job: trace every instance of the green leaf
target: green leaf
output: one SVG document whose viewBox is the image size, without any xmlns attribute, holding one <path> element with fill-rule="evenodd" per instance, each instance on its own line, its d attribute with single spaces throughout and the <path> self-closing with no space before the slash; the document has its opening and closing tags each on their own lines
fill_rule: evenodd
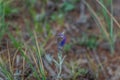
<svg viewBox="0 0 120 80">
<path fill-rule="evenodd" d="M 62 10 L 65 11 L 70 11 L 74 9 L 75 9 L 75 8 L 74 4 L 68 2 L 64 2 L 61 7 Z"/>
</svg>

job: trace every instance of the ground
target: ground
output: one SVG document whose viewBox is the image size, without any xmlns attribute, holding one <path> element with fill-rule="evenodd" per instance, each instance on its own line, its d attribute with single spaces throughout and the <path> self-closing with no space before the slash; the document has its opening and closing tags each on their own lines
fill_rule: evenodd
<svg viewBox="0 0 120 80">
<path fill-rule="evenodd" d="M 55 64 L 51 59 L 53 58 L 57 60 L 58 59 L 57 54 L 58 56 L 58 47 L 56 37 L 56 35 L 62 32 L 65 32 L 66 39 L 66 43 L 63 49 L 63 55 L 66 56 L 63 63 L 62 68 L 63 66 L 62 73 L 62 79 L 60 80 L 119 80 L 120 78 L 120 67 L 119 69 L 120 63 L 120 53 L 119 55 L 120 49 L 120 34 L 119 30 L 120 30 L 119 26 L 114 22 L 115 43 L 114 44 L 114 52 L 111 52 L 111 50 L 109 42 L 103 37 L 104 35 L 100 30 L 100 29 L 93 18 L 91 13 L 85 4 L 83 4 L 81 0 L 75 3 L 74 6 L 70 3 L 69 4 L 64 2 L 65 1 L 57 1 L 59 2 L 54 1 L 42 2 L 38 1 L 34 3 L 34 2 L 35 1 L 31 2 L 28 0 L 24 1 L 18 0 L 18 1 L 14 0 L 12 4 L 13 7 L 17 7 L 19 11 L 15 13 L 8 15 L 5 16 L 5 21 L 8 25 L 6 32 L 4 34 L 1 39 L 0 48 L 0 54 L 2 58 L 2 59 L 6 64 L 8 70 L 12 70 L 15 76 L 18 70 L 18 74 L 21 70 L 23 72 L 18 76 L 15 77 L 19 80 L 22 76 L 24 80 L 37 80 L 33 75 L 33 71 L 28 63 L 24 59 L 21 50 L 29 56 L 30 60 L 34 66 L 38 62 L 34 63 L 34 58 L 33 56 L 34 54 L 36 59 L 37 57 L 35 53 L 36 47 L 35 43 L 34 36 L 37 36 L 37 41 L 41 51 L 42 55 L 42 60 L 46 76 L 47 76 L 47 80 L 54 80 L 57 73 L 57 69 Z M 113 0 L 113 12 L 115 18 L 118 22 L 119 23 L 120 22 L 119 15 L 120 17 L 119 11 L 120 13 L 120 2 L 119 0 L 115 0 L 114 2 Z M 93 8 L 96 12 L 99 11 L 99 7 L 95 1 L 90 1 L 87 3 L 92 4 L 96 4 L 91 6 L 93 7 Z M 5 79 L 5 78 L 0 72 L 1 78 Z M 10 69 L 10 65 L 12 65 L 12 69 Z M 101 20 L 102 22 L 102 17 Z"/>
</svg>

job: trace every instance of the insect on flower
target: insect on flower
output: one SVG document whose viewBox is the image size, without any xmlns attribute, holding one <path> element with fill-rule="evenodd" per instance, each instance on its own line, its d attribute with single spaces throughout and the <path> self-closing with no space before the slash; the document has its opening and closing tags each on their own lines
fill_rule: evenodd
<svg viewBox="0 0 120 80">
<path fill-rule="evenodd" d="M 60 48 L 60 49 L 65 45 L 66 41 L 66 37 L 63 31 L 61 34 L 60 32 L 57 36 L 57 38 L 58 48 Z"/>
</svg>

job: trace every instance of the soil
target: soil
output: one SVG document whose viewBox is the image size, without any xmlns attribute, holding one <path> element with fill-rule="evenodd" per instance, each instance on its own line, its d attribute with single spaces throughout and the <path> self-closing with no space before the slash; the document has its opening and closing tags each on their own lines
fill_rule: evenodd
<svg viewBox="0 0 120 80">
<path fill-rule="evenodd" d="M 53 62 L 50 64 L 48 63 L 46 58 L 45 57 L 47 54 L 52 55 L 56 60 L 57 58 L 57 52 L 58 52 L 56 40 L 56 34 L 60 32 L 65 31 L 65 35 L 67 38 L 66 44 L 71 44 L 72 42 L 72 45 L 69 50 L 67 50 L 63 52 L 64 54 L 62 55 L 66 56 L 63 66 L 63 70 L 62 75 L 63 79 L 60 80 L 120 80 L 120 67 L 119 69 L 120 63 L 120 36 L 119 29 L 116 24 L 114 26 L 116 35 L 118 35 L 116 38 L 115 44 L 114 53 L 110 53 L 110 47 L 109 43 L 105 40 L 100 38 L 102 35 L 99 29 L 93 19 L 90 13 L 85 6 L 85 12 L 86 20 L 83 22 L 79 22 L 81 15 L 81 13 L 78 8 L 79 4 L 79 2 L 76 6 L 75 10 L 71 11 L 65 15 L 65 20 L 63 21 L 64 25 L 61 25 L 56 22 L 51 22 L 50 24 L 51 28 L 51 32 L 53 32 L 53 34 L 48 40 L 43 48 L 46 54 L 44 54 L 42 58 L 45 69 L 46 70 L 47 80 L 54 80 L 54 77 L 57 71 L 56 70 L 55 65 Z M 9 25 L 9 30 L 14 36 L 17 40 L 24 41 L 26 44 L 31 46 L 34 45 L 28 32 L 31 32 L 27 29 L 28 27 L 26 26 L 30 26 L 31 30 L 35 28 L 34 23 L 31 16 L 28 11 L 24 8 L 23 8 L 19 14 L 13 15 L 9 17 L 6 17 L 6 22 L 14 23 L 14 25 Z M 0 50 L 0 54 L 7 64 L 7 62 L 6 57 L 8 60 L 8 49 L 12 58 L 13 57 L 16 52 L 17 54 L 17 55 L 15 59 L 20 58 L 19 64 L 16 62 L 17 65 L 13 67 L 15 67 L 14 72 L 18 69 L 22 69 L 22 63 L 21 53 L 13 46 L 12 42 L 9 37 L 8 34 L 4 34 L 4 35 L 1 41 Z M 90 48 L 85 45 L 81 45 L 78 40 L 83 38 L 84 34 L 91 38 L 91 36 L 94 36 L 97 41 L 97 46 L 94 48 Z M 113 4 L 114 15 L 116 19 L 120 22 L 120 17 L 119 19 L 120 13 L 120 0 L 117 0 L 113 1 L 114 5 Z M 32 74 L 32 71 L 29 66 L 26 65 L 24 72 L 21 76 L 24 76 L 25 80 L 36 80 L 33 76 L 27 77 Z M 52 12 L 57 11 L 56 5 L 52 5 L 51 11 L 47 9 L 49 6 L 46 5 L 46 13 L 48 14 L 49 12 L 48 18 L 49 20 L 49 15 L 53 14 L 52 13 Z M 44 33 L 44 31 L 41 35 L 37 34 L 38 38 L 38 42 L 44 42 L 45 37 Z M 75 74 L 81 70 L 81 69 L 85 69 L 86 73 L 81 75 Z M 71 73 L 72 66 L 76 66 L 74 67 L 75 72 L 76 73 L 72 74 Z M 38 13 L 42 12 L 37 8 L 35 9 Z M 40 7 L 40 3 L 39 2 L 36 6 L 36 7 Z M 42 35 L 44 39 L 42 39 L 38 37 Z M 26 19 L 28 20 L 28 24 L 26 24 Z M 29 51 L 27 51 L 27 54 L 29 54 Z M 4 75 L 0 77 L 4 78 Z M 25 48 L 22 49 L 25 50 Z M 23 4 L 19 5 L 20 6 Z M 16 26 L 18 27 L 13 27 Z"/>
</svg>

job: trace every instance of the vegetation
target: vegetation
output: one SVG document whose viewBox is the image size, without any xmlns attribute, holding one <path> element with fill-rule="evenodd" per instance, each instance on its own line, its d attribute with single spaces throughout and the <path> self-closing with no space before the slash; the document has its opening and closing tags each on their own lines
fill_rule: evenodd
<svg viewBox="0 0 120 80">
<path fill-rule="evenodd" d="M 115 63 L 119 63 L 119 44 L 119 39 L 120 35 L 119 30 L 120 26 L 119 21 L 116 17 L 117 15 L 113 15 L 116 9 L 113 7 L 118 4 L 112 0 L 89 0 L 91 1 L 83 0 L 50 0 L 52 1 L 46 0 L 0 0 L 0 80 L 107 80 L 105 79 L 114 80 L 119 80 L 120 78 L 119 76 L 115 77 L 115 76 L 120 73 L 116 71 L 119 69 L 119 64 L 118 65 Z M 117 65 L 115 72 L 112 68 L 112 65 Z"/>
</svg>

